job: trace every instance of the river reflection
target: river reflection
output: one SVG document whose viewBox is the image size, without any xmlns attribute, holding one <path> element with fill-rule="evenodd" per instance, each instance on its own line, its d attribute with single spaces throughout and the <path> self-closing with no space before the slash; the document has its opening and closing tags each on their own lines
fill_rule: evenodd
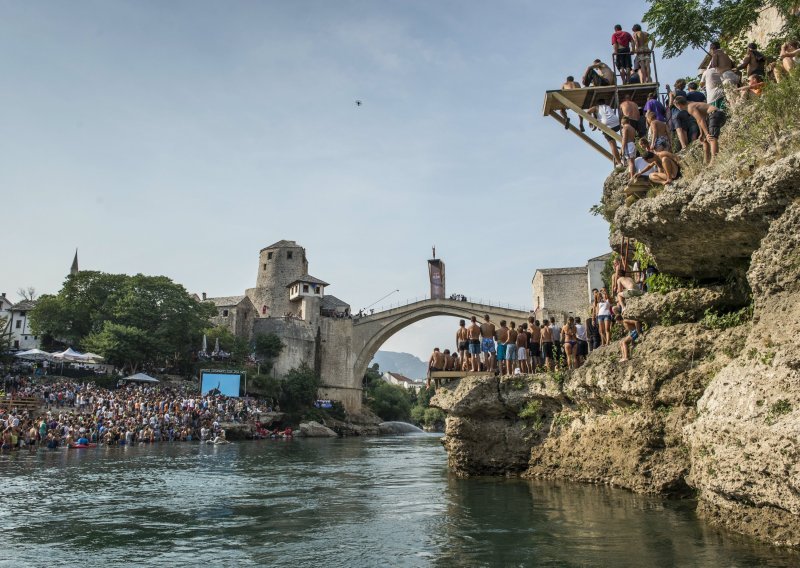
<svg viewBox="0 0 800 568">
<path fill-rule="evenodd" d="M 447 474 L 445 454 L 436 435 L 369 439 L 268 441 L 215 446 L 180 444 L 0 456 L 0 477 L 4 490 L 0 528 L 10 546 L 0 558 L 0 566 L 111 566 L 168 564 L 182 566 L 452 566 L 782 566 L 800 564 L 800 557 L 712 529 L 695 519 L 691 502 L 668 502 L 601 487 L 523 480 L 485 479 L 459 480 Z"/>
</svg>

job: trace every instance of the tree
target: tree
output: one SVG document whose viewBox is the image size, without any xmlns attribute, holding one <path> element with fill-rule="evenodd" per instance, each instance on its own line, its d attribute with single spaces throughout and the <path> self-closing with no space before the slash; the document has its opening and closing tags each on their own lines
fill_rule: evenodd
<svg viewBox="0 0 800 568">
<path fill-rule="evenodd" d="M 400 386 L 390 384 L 382 380 L 378 380 L 370 389 L 368 404 L 372 411 L 385 421 L 406 421 L 410 419 L 411 415 L 411 402 L 408 390 Z"/>
<path fill-rule="evenodd" d="M 198 302 L 180 285 L 163 276 L 117 275 L 91 271 L 84 271 L 68 277 L 57 295 L 42 295 L 30 315 L 34 333 L 95 351 L 110 360 L 124 361 L 123 365 L 138 367 L 148 364 L 186 363 L 198 346 L 203 329 L 208 327 L 209 318 L 215 313 L 213 305 Z"/>
<path fill-rule="evenodd" d="M 280 339 L 280 337 L 273 333 L 259 333 L 255 335 L 253 342 L 255 354 L 259 357 L 266 360 L 271 360 L 277 358 L 280 354 L 284 346 Z"/>
<path fill-rule="evenodd" d="M 2 355 L 9 352 L 11 348 L 13 340 L 13 335 L 9 323 L 9 318 L 5 317 L 0 317 L 0 355 Z"/>
<path fill-rule="evenodd" d="M 797 7 L 796 0 L 649 0 L 650 7 L 643 17 L 643 21 L 649 24 L 658 44 L 662 48 L 664 57 L 670 58 L 678 56 L 688 49 L 693 48 L 704 49 L 712 40 L 729 41 L 737 39 L 749 29 L 758 19 L 760 12 L 769 7 L 774 7 L 785 17 L 787 24 L 782 34 L 788 34 L 790 29 L 796 29 L 798 17 L 793 14 Z"/>
<path fill-rule="evenodd" d="M 289 371 L 284 379 L 282 384 L 281 401 L 282 407 L 292 410 L 299 410 L 312 406 L 317 397 L 317 392 L 321 382 L 320 379 L 311 368 L 304 364 L 300 367 Z"/>
<path fill-rule="evenodd" d="M 35 287 L 30 286 L 26 288 L 20 288 L 16 291 L 18 295 L 22 301 L 35 301 L 37 297 L 37 293 Z"/>
<path fill-rule="evenodd" d="M 246 340 L 235 336 L 226 325 L 221 325 L 207 329 L 202 332 L 206 335 L 209 348 L 216 345 L 217 340 L 219 340 L 219 345 L 221 350 L 230 353 L 230 361 L 239 364 L 243 363 L 247 358 L 249 354 L 249 347 Z"/>
</svg>

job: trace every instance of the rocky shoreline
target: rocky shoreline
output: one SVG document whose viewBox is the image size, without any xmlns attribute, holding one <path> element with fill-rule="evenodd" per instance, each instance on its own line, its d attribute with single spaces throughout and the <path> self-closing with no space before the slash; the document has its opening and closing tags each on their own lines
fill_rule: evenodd
<svg viewBox="0 0 800 568">
<path fill-rule="evenodd" d="M 458 475 L 516 475 L 606 484 L 648 494 L 697 498 L 699 513 L 715 524 L 778 545 L 800 547 L 800 447 L 797 434 L 800 429 L 800 154 L 793 154 L 733 181 L 706 176 L 679 182 L 660 194 L 624 208 L 621 177 L 613 175 L 606 184 L 604 202 L 615 228 L 611 243 L 620 233 L 646 244 L 662 272 L 696 279 L 696 285 L 661 295 L 652 293 L 630 301 L 629 312 L 651 326 L 629 362 L 621 363 L 617 344 L 593 351 L 584 366 L 574 371 L 511 377 L 467 378 L 444 385 L 430 403 L 447 413 L 445 440 L 451 470 Z M 727 312 L 752 303 L 752 317 L 731 326 L 716 326 L 702 320 L 707 308 Z"/>
</svg>

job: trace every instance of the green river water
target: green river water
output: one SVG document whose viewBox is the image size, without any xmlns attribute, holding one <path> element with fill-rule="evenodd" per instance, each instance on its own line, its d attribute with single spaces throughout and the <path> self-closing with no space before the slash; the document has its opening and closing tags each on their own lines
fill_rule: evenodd
<svg viewBox="0 0 800 568">
<path fill-rule="evenodd" d="M 659 500 L 608 488 L 567 483 L 502 479 L 458 479 L 448 474 L 445 453 L 436 435 L 379 438 L 241 442 L 221 447 L 182 443 L 124 448 L 100 448 L 0 456 L 0 528 L 3 538 L 0 566 L 312 566 L 317 567 L 404 566 L 800 566 L 800 556 L 716 530 L 696 518 L 693 503 Z"/>
</svg>

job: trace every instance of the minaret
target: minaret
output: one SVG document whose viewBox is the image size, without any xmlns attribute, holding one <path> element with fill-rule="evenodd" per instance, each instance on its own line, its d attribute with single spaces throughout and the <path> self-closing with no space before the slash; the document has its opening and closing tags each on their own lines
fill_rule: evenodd
<svg viewBox="0 0 800 568">
<path fill-rule="evenodd" d="M 73 276 L 77 275 L 79 271 L 78 256 L 78 252 L 77 247 L 76 249 L 73 261 L 71 267 L 70 271 L 70 275 Z"/>
</svg>

